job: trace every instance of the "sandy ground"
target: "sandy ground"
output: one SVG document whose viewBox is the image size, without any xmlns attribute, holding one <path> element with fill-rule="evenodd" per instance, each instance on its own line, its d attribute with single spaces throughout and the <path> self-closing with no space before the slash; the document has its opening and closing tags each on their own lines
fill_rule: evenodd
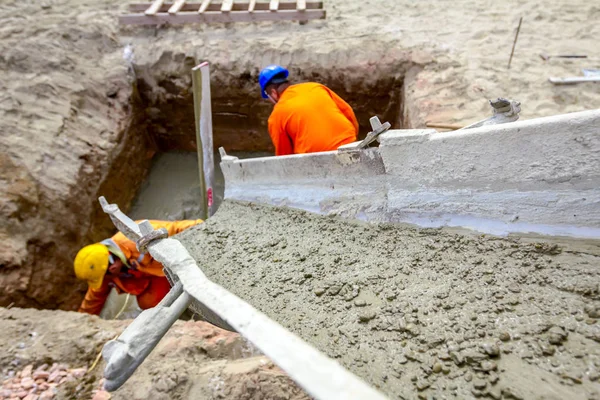
<svg viewBox="0 0 600 400">
<path fill-rule="evenodd" d="M 212 63 L 215 142 L 231 150 L 266 150 L 269 145 L 265 122 L 271 107 L 260 98 L 255 81 L 260 68 L 273 61 L 291 67 L 293 79 L 322 81 L 345 93 L 361 117 L 363 131 L 370 115 L 402 115 L 404 126 L 421 127 L 430 122 L 464 124 L 489 116 L 486 99 L 504 95 L 522 101 L 523 119 L 600 107 L 600 85 L 590 84 L 556 88 L 546 81 L 549 76 L 580 75 L 581 69 L 597 67 L 600 6 L 584 0 L 546 2 L 532 1 L 504 1 L 418 2 L 393 0 L 326 2 L 327 19 L 303 25 L 288 22 L 251 24 L 190 25 L 181 27 L 119 27 L 116 17 L 126 11 L 126 3 L 116 1 L 66 0 L 27 1 L 7 0 L 0 3 L 0 213 L 0 237 L 5 245 L 0 251 L 0 264 L 10 267 L 0 271 L 0 284 L 7 289 L 0 294 L 0 304 L 74 309 L 85 291 L 82 285 L 74 299 L 66 296 L 62 285 L 76 285 L 71 272 L 71 260 L 81 246 L 110 235 L 111 225 L 98 209 L 97 197 L 102 194 L 126 209 L 135 196 L 155 149 L 148 143 L 148 132 L 188 148 L 193 146 L 193 122 L 190 89 L 190 67 L 202 59 Z M 583 53 L 596 59 L 543 61 L 538 54 Z M 524 19 L 511 70 L 505 70 L 516 26 L 521 15 Z M 122 55 L 126 44 L 133 46 L 135 79 Z M 137 82 L 137 92 L 132 92 L 131 82 Z M 402 110 L 388 110 L 392 105 Z"/>
<path fill-rule="evenodd" d="M 179 238 L 192 253 L 208 277 L 235 293 L 393 398 L 469 398 L 476 397 L 532 399 L 600 399 L 600 297 L 600 248 L 597 242 L 584 250 L 543 242 L 533 242 L 454 233 L 439 229 L 421 229 L 383 224 L 367 224 L 314 215 L 299 211 L 225 201 L 216 215 L 203 225 L 182 233 Z"/>
<path fill-rule="evenodd" d="M 307 400 L 308 396 L 301 390 L 279 369 L 236 334 L 222 330 L 204 322 L 178 321 L 124 386 L 112 394 L 112 400 L 173 399 L 177 400 L 222 399 L 256 400 L 271 399 Z M 85 370 L 90 367 L 104 342 L 113 338 L 125 328 L 130 321 L 106 321 L 93 316 L 71 312 L 0 308 L 0 372 L 1 376 L 0 399 L 9 398 L 4 392 L 17 374 L 31 365 L 34 371 L 45 364 L 49 366 L 56 363 L 63 369 Z M 102 360 L 93 371 L 56 386 L 54 399 L 90 399 L 99 386 L 104 364 Z M 36 393 L 37 386 L 30 389 Z"/>
</svg>

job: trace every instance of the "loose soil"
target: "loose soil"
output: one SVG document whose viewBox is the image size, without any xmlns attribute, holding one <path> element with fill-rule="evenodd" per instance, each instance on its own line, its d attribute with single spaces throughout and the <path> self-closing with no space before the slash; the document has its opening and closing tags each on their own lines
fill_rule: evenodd
<svg viewBox="0 0 600 400">
<path fill-rule="evenodd" d="M 228 399 L 251 400 L 274 399 L 309 400 L 308 396 L 281 371 L 237 334 L 221 330 L 205 322 L 191 321 L 177 321 L 149 356 L 124 386 L 112 394 L 111 399 L 144 400 L 150 399 L 169 400 Z M 21 393 L 24 385 L 31 394 L 27 399 L 59 400 L 84 399 L 108 399 L 98 394 L 104 363 L 102 359 L 91 373 L 84 373 L 91 365 L 105 342 L 120 334 L 131 321 L 109 321 L 85 314 L 59 311 L 44 311 L 14 308 L 10 309 L 0 308 L 0 370 L 1 376 L 0 399 L 9 398 L 11 393 Z M 50 383 L 38 382 L 29 382 L 29 375 L 39 378 L 36 374 L 43 370 L 55 371 L 62 377 L 54 378 L 52 373 L 48 373 Z M 45 393 L 44 397 L 34 397 Z"/>
<path fill-rule="evenodd" d="M 597 242 L 580 246 L 451 232 L 443 229 L 425 229 L 387 224 L 368 224 L 315 215 L 296 210 L 225 201 L 215 216 L 205 223 L 182 233 L 179 238 L 190 251 L 207 276 L 244 299 L 393 398 L 470 398 L 475 397 L 531 399 L 600 399 L 600 247 Z"/>
</svg>

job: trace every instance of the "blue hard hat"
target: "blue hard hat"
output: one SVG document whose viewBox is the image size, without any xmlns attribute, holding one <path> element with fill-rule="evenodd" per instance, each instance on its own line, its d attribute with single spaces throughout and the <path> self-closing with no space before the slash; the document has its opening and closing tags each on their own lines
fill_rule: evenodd
<svg viewBox="0 0 600 400">
<path fill-rule="evenodd" d="M 287 80 L 288 74 L 289 76 L 289 71 L 283 67 L 278 65 L 269 65 L 262 70 L 259 75 L 259 83 L 261 90 L 261 94 L 263 98 L 267 98 L 265 91 L 266 86 L 271 83 L 275 77 L 283 81 Z"/>
</svg>

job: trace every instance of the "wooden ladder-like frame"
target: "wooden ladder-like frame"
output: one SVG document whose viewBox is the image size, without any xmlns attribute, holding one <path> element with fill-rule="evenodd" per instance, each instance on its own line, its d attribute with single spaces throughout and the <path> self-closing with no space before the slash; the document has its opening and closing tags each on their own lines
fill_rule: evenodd
<svg viewBox="0 0 600 400">
<path fill-rule="evenodd" d="M 158 25 L 169 24 L 247 22 L 270 21 L 295 20 L 305 23 L 309 20 L 326 18 L 326 12 L 323 8 L 323 2 L 306 0 L 287 1 L 271 0 L 267 2 L 248 0 L 237 2 L 233 0 L 222 0 L 218 1 L 208 0 L 187 3 L 186 0 L 176 0 L 172 2 L 167 2 L 163 0 L 155 0 L 151 3 L 134 3 L 129 5 L 129 10 L 133 13 L 120 16 L 119 23 L 125 25 Z"/>
</svg>

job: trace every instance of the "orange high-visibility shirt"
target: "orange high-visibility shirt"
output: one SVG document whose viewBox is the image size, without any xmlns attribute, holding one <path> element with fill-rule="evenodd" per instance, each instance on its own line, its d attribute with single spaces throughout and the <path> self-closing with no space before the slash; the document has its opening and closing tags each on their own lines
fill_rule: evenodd
<svg viewBox="0 0 600 400">
<path fill-rule="evenodd" d="M 164 274 L 162 264 L 152 258 L 149 253 L 142 254 L 137 250 L 135 242 L 128 239 L 120 231 L 110 239 L 120 248 L 131 267 L 127 272 L 116 276 L 106 274 L 99 289 L 88 289 L 79 311 L 97 315 L 101 312 L 112 287 L 115 287 L 118 293 L 127 293 L 137 296 L 143 295 L 147 304 L 139 304 L 144 308 L 154 307 L 166 294 L 169 286 Z M 151 223 L 155 229 L 166 228 L 170 237 L 202 222 L 201 220 L 165 221 L 151 220 Z M 161 283 L 155 279 L 165 280 Z M 150 293 L 154 291 L 158 293 Z"/>
<path fill-rule="evenodd" d="M 269 132 L 275 148 L 276 155 L 285 155 L 329 151 L 336 150 L 339 146 L 356 141 L 358 132 L 358 122 L 351 107 L 345 101 L 324 85 L 316 83 L 303 83 L 289 86 L 282 94 L 274 108 L 268 122 Z"/>
</svg>

